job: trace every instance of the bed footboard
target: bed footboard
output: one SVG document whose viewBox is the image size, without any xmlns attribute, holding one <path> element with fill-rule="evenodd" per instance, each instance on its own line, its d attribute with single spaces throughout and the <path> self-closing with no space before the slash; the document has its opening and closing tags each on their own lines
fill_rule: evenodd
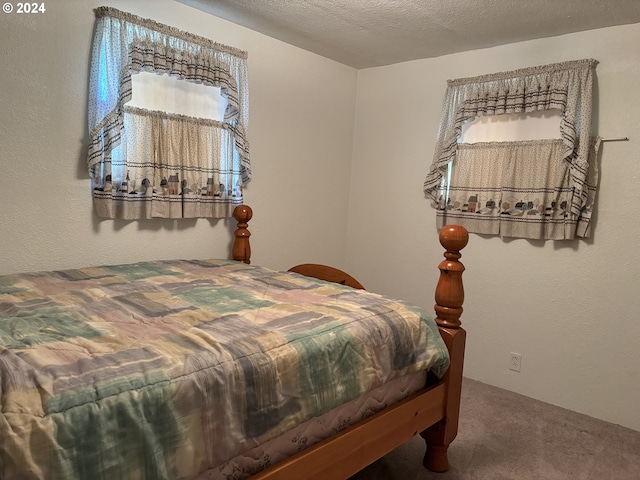
<svg viewBox="0 0 640 480">
<path fill-rule="evenodd" d="M 427 449 L 423 463 L 426 468 L 435 472 L 446 472 L 449 467 L 447 453 L 449 445 L 457 435 L 458 428 L 466 333 L 461 327 L 460 317 L 463 310 L 464 292 L 462 278 L 464 266 L 459 260 L 461 256 L 460 251 L 468 242 L 468 232 L 462 226 L 445 226 L 440 233 L 440 242 L 446 250 L 444 254 L 445 258 L 439 265 L 440 277 L 436 288 L 435 299 L 436 322 L 450 354 L 451 364 L 443 380 L 446 386 L 445 415 L 442 420 L 421 433 L 427 444 Z"/>
</svg>

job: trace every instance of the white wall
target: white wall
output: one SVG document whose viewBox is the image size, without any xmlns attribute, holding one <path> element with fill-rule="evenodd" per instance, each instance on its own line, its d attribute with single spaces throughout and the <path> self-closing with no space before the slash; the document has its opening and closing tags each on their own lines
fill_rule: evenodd
<svg viewBox="0 0 640 480">
<path fill-rule="evenodd" d="M 437 264 L 442 257 L 435 227 L 435 213 L 421 191 L 432 158 L 446 80 L 580 58 L 597 58 L 594 132 L 606 137 L 630 136 L 631 142 L 603 143 L 600 186 L 593 239 L 589 241 L 551 242 L 505 239 L 473 235 L 464 253 L 466 294 L 465 309 L 462 320 L 469 333 L 465 374 L 469 377 L 600 418 L 640 430 L 640 255 L 638 248 L 640 225 L 635 216 L 640 199 L 640 23 L 562 36 L 359 71 L 346 267 L 370 289 L 404 298 L 432 309 Z M 519 374 L 508 369 L 508 352 L 522 353 L 522 370 Z"/>
<path fill-rule="evenodd" d="M 254 179 L 245 191 L 245 201 L 254 208 L 253 235 L 253 262 L 282 269 L 304 261 L 321 261 L 341 265 L 344 259 L 349 179 L 355 107 L 356 70 L 302 50 L 170 0 L 57 0 L 46 3 L 47 13 L 30 15 L 0 14 L 0 212 L 0 274 L 41 269 L 69 268 L 92 264 L 129 262 L 147 259 L 227 257 L 235 223 L 230 220 L 158 220 L 135 222 L 100 220 L 93 214 L 89 177 L 86 170 L 87 116 L 87 86 L 95 7 L 107 5 L 186 30 L 249 52 L 251 111 L 250 134 Z"/>
<path fill-rule="evenodd" d="M 306 261 L 345 266 L 370 289 L 406 299 L 431 309 L 441 251 L 434 225 L 434 213 L 422 193 L 422 183 L 431 161 L 446 79 L 588 57 L 598 58 L 595 131 L 604 136 L 629 135 L 631 142 L 604 144 L 594 240 L 562 243 L 507 240 L 473 235 L 464 255 L 467 296 L 463 321 L 469 332 L 466 374 L 473 378 L 640 430 L 640 350 L 640 271 L 637 244 L 640 226 L 633 218 L 640 194 L 640 107 L 640 24 L 593 31 L 360 71 L 346 67 L 169 0 L 59 0 L 48 2 L 46 15 L 0 15 L 0 273 L 165 258 L 226 257 L 234 226 L 231 221 L 158 220 L 143 222 L 101 221 L 92 212 L 89 179 L 85 169 L 87 76 L 94 19 L 92 8 L 105 4 L 249 51 L 251 101 L 251 142 L 254 179 L 245 192 L 247 203 L 254 207 L 255 219 L 252 223 L 254 262 L 279 269 Z M 513 373 L 506 368 L 510 351 L 523 353 L 522 373 Z"/>
</svg>

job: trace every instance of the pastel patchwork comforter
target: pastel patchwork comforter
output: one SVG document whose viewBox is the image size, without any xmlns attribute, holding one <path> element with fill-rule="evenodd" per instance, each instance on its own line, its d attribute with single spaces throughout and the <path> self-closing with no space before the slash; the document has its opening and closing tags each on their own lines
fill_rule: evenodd
<svg viewBox="0 0 640 480">
<path fill-rule="evenodd" d="M 186 479 L 198 477 L 254 446 L 404 374 L 431 368 L 440 377 L 448 367 L 448 354 L 433 321 L 418 308 L 374 294 L 295 275 L 229 261 L 166 261 L 14 275 L 0 277 L 0 478 L 4 480 L 25 479 Z"/>
</svg>

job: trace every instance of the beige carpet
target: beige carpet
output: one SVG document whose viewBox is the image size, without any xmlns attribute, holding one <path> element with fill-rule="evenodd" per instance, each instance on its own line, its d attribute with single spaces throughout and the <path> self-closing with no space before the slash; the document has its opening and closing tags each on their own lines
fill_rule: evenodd
<svg viewBox="0 0 640 480">
<path fill-rule="evenodd" d="M 463 387 L 460 426 L 458 436 L 449 449 L 450 471 L 442 474 L 431 473 L 421 466 L 425 445 L 421 437 L 416 437 L 351 478 L 351 480 L 621 480 L 640 480 L 640 432 L 615 425 L 468 379 L 464 379 Z"/>
</svg>

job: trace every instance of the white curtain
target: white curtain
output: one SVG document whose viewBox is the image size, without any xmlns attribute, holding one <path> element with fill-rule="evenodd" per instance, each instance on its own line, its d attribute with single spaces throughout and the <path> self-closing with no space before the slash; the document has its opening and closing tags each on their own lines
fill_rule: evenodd
<svg viewBox="0 0 640 480">
<path fill-rule="evenodd" d="M 251 180 L 248 134 L 249 100 L 246 53 L 189 33 L 108 7 L 101 7 L 96 10 L 97 19 L 92 54 L 89 96 L 89 134 L 88 168 L 93 181 L 94 203 L 98 215 L 102 217 L 131 219 L 161 217 L 230 217 L 235 206 L 242 203 L 242 187 Z M 220 121 L 131 107 L 126 104 L 132 97 L 132 76 L 140 72 L 150 72 L 217 88 L 226 101 L 225 117 Z"/>
<path fill-rule="evenodd" d="M 506 142 L 487 142 L 459 145 L 455 164 L 447 178 L 446 189 L 438 200 L 437 223 L 438 229 L 450 223 L 462 224 L 473 233 L 523 238 L 562 240 L 589 236 L 597 180 L 596 157 L 601 139 L 594 139 L 589 153 L 590 162 L 593 166 L 587 179 L 587 202 L 578 217 L 570 213 L 570 207 L 575 191 L 571 188 L 570 165 L 562 159 L 563 143 L 560 139 Z"/>
<path fill-rule="evenodd" d="M 565 239 L 589 235 L 588 221 L 595 197 L 597 178 L 596 156 L 591 136 L 592 88 L 595 60 L 588 59 L 560 63 L 470 78 L 450 80 L 446 92 L 433 162 L 424 184 L 424 191 L 438 210 L 438 226 L 453 222 L 453 218 L 478 233 L 499 233 L 506 236 Z M 515 228 L 516 221 L 507 222 L 504 217 L 498 220 L 488 215 L 481 221 L 482 215 L 452 208 L 449 197 L 453 189 L 460 188 L 480 191 L 485 188 L 499 189 L 506 194 L 508 189 L 538 191 L 546 191 L 544 209 L 564 205 L 562 228 L 558 228 L 558 217 L 543 214 L 538 223 L 545 227 Z M 562 116 L 557 142 L 494 142 L 490 146 L 465 147 L 459 143 L 463 124 L 479 116 L 537 112 L 546 110 L 559 110 Z M 473 169 L 466 173 L 468 181 L 456 185 L 452 179 L 461 176 L 457 169 Z M 530 221 L 542 205 L 542 201 L 528 212 Z M 523 169 L 528 169 L 526 184 L 521 183 Z M 502 198 L 493 193 L 496 206 Z M 488 147 L 493 150 L 487 157 Z M 484 185 L 488 180 L 491 186 Z"/>
</svg>

